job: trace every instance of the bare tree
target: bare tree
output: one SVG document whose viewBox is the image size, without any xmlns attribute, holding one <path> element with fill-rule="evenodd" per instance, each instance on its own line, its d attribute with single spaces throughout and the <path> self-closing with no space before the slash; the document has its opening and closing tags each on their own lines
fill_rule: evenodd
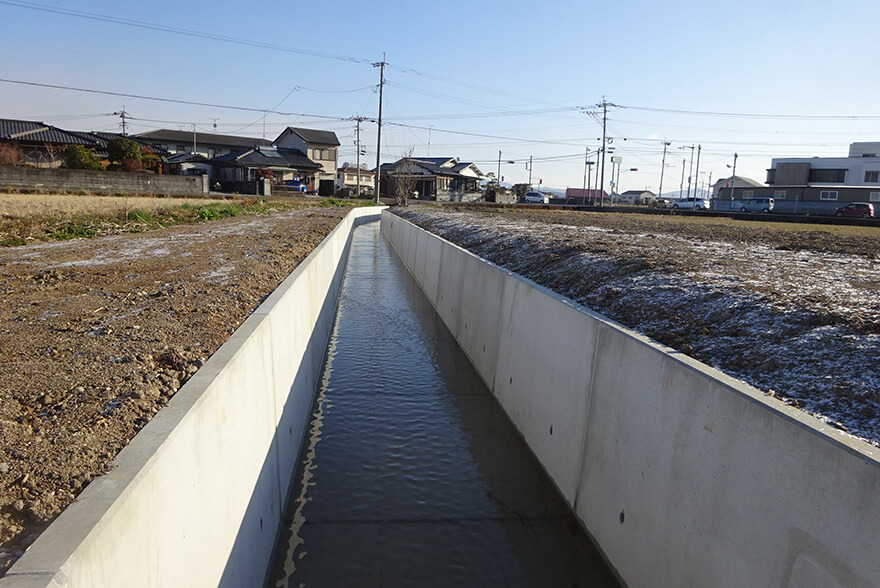
<svg viewBox="0 0 880 588">
<path fill-rule="evenodd" d="M 24 156 L 21 148 L 17 143 L 13 142 L 11 143 L 4 143 L 0 144 L 0 166 L 18 166 L 24 164 Z"/>
<path fill-rule="evenodd" d="M 402 206 L 406 206 L 410 195 L 414 192 L 419 180 L 418 168 L 412 156 L 413 150 L 411 147 L 394 166 L 389 173 L 391 181 L 391 186 L 397 205 Z"/>
</svg>

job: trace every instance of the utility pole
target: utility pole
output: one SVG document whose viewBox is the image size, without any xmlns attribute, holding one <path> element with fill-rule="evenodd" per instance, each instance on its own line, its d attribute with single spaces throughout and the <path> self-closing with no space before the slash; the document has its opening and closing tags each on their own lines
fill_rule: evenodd
<svg viewBox="0 0 880 588">
<path fill-rule="evenodd" d="M 196 130 L 196 126 L 194 122 L 193 124 L 193 155 L 197 154 L 196 153 L 197 145 Z"/>
<path fill-rule="evenodd" d="M 587 163 L 587 190 L 591 190 L 590 181 L 590 174 L 593 170 L 593 165 L 595 162 L 591 161 Z M 588 192 L 584 190 L 584 206 L 588 205 L 587 204 L 587 196 Z"/>
<path fill-rule="evenodd" d="M 733 170 L 733 174 L 731 180 L 730 210 L 733 210 L 734 192 L 736 174 L 735 176 L 736 168 L 736 163 L 738 156 L 737 152 L 734 155 Z"/>
<path fill-rule="evenodd" d="M 529 169 L 528 189 L 531 190 L 532 174 L 532 160 L 533 162 L 532 156 L 530 156 L 528 169 Z"/>
<path fill-rule="evenodd" d="M 375 193 L 374 200 L 378 205 L 380 196 L 381 176 L 381 141 L 382 119 L 384 80 L 384 72 L 386 64 L 385 59 L 386 55 L 383 51 L 383 61 L 371 65 L 380 68 L 379 103 L 378 119 L 377 124 L 378 128 L 377 139 L 377 158 L 375 184 Z"/>
<path fill-rule="evenodd" d="M 502 152 L 503 151 L 499 150 L 498 162 L 497 173 L 496 181 L 497 181 L 499 185 L 499 190 L 500 188 L 501 176 L 501 160 Z"/>
<path fill-rule="evenodd" d="M 356 117 L 356 149 L 357 153 L 356 158 L 357 173 L 356 178 L 357 182 L 355 194 L 355 198 L 359 197 L 359 192 L 361 180 L 360 167 L 360 157 L 361 153 L 360 138 L 360 124 L 364 117 Z M 345 171 L 342 172 L 345 176 Z M 343 187 L 344 185 L 344 179 L 343 181 Z"/>
<path fill-rule="evenodd" d="M 690 198 L 691 184 L 692 180 L 693 164 L 693 157 L 694 151 L 696 147 L 697 146 L 693 145 L 689 146 L 681 146 L 680 149 L 691 149 L 690 164 L 690 168 L 688 173 L 687 184 L 687 197 Z"/>
<path fill-rule="evenodd" d="M 607 113 L 607 108 L 608 104 L 603 98 L 601 105 L 603 109 L 603 125 L 602 148 L 601 177 L 600 183 L 599 204 L 600 208 L 602 206 L 604 187 L 605 156 L 606 150 L 606 135 Z"/>
<path fill-rule="evenodd" d="M 697 179 L 697 186 L 695 186 L 694 195 L 698 197 L 697 193 L 697 189 L 699 184 L 699 167 L 700 161 L 701 145 L 697 145 L 697 158 L 695 178 Z M 696 202 L 695 205 L 696 207 Z"/>
<path fill-rule="evenodd" d="M 667 147 L 671 145 L 671 142 L 663 141 L 663 153 L 661 167 L 661 172 L 659 188 L 657 198 L 662 198 L 662 190 L 663 180 L 665 169 L 665 159 Z"/>
<path fill-rule="evenodd" d="M 122 132 L 122 136 L 127 136 L 126 123 L 126 117 L 130 117 L 129 113 L 124 110 L 124 105 L 122 110 L 113 113 L 114 116 L 121 116 Z"/>
<path fill-rule="evenodd" d="M 588 183 L 589 157 L 589 149 L 587 146 L 585 154 L 585 169 L 584 173 L 583 194 L 584 198 L 586 198 L 586 191 Z"/>
<path fill-rule="evenodd" d="M 617 183 L 614 177 L 614 167 L 615 163 L 614 161 L 614 157 L 612 154 L 611 159 L 611 204 L 614 204 L 614 193 L 617 189 Z M 617 166 L 619 169 L 620 165 L 618 162 Z"/>
<path fill-rule="evenodd" d="M 617 193 L 618 199 L 619 201 L 620 193 L 620 186 L 619 186 L 621 167 L 622 161 L 620 161 L 617 165 L 617 173 L 615 181 L 615 188 Z"/>
<path fill-rule="evenodd" d="M 684 179 L 685 171 L 686 159 L 683 158 L 682 163 L 682 176 L 680 185 L 680 189 L 679 200 L 681 200 L 683 193 Z"/>
</svg>

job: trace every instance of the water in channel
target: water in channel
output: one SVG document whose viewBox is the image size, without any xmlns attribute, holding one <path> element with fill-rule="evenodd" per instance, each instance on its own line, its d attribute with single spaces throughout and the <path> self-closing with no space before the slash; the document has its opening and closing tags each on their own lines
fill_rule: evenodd
<svg viewBox="0 0 880 588">
<path fill-rule="evenodd" d="M 380 231 L 378 222 L 356 228 L 335 323 L 308 434 L 305 441 L 267 586 L 287 587 L 400 586 L 618 586 L 614 578 L 548 478 Z"/>
</svg>

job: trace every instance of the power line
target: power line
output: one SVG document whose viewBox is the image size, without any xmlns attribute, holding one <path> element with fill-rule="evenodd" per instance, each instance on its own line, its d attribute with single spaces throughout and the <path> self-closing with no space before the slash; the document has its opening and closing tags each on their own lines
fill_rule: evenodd
<svg viewBox="0 0 880 588">
<path fill-rule="evenodd" d="M 155 24 L 105 15 L 14 0 L 0 0 L 0 4 L 4 4 L 21 8 L 47 12 L 102 22 L 117 24 L 149 30 L 164 32 L 215 41 L 219 41 L 241 45 L 337 60 L 362 64 L 370 64 L 371 60 L 362 58 L 296 48 L 239 38 L 225 36 L 212 33 L 206 33 L 164 25 Z"/>
<path fill-rule="evenodd" d="M 621 105 L 621 108 L 650 112 L 654 112 L 689 115 L 744 118 L 767 119 L 814 120 L 880 120 L 880 115 L 812 115 L 778 114 L 740 113 L 667 109 Z"/>
<path fill-rule="evenodd" d="M 109 91 L 41 83 L 7 79 L 0 78 L 0 82 L 30 86 L 105 95 L 161 102 L 233 110 L 266 114 L 275 114 L 283 116 L 292 116 L 331 120 L 346 120 L 341 117 L 333 117 L 300 113 L 282 112 L 269 109 L 263 109 L 230 105 L 226 105 L 157 97 Z M 0 3 L 7 3 L 3 0 L 0 0 Z"/>
</svg>

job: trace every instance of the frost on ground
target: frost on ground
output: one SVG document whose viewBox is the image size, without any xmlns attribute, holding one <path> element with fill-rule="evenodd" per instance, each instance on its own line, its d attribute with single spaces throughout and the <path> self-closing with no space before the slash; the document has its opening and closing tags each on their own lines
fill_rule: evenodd
<svg viewBox="0 0 880 588">
<path fill-rule="evenodd" d="M 539 211 L 523 212 L 474 212 L 418 207 L 396 211 L 399 215 L 491 261 L 555 291 L 661 343 L 677 349 L 872 444 L 880 444 L 880 230 L 869 228 L 855 237 L 820 231 L 763 228 L 745 223 L 691 221 L 680 217 L 643 217 L 639 215 Z"/>
</svg>

